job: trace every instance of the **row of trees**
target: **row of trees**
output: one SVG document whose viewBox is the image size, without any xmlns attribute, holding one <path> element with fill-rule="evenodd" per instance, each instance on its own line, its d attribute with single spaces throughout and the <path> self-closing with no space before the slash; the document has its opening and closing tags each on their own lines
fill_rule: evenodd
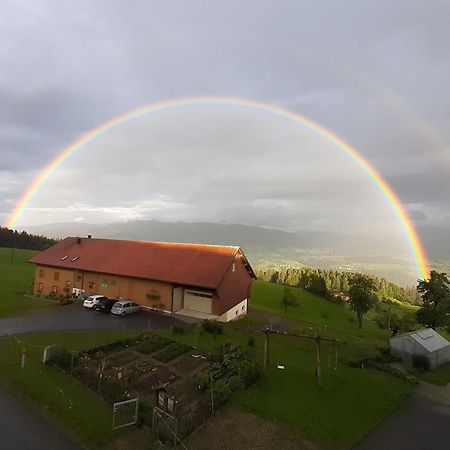
<svg viewBox="0 0 450 450">
<path fill-rule="evenodd" d="M 293 268 L 279 269 L 272 268 L 256 270 L 258 278 L 266 281 L 283 284 L 290 286 L 301 287 L 311 292 L 326 298 L 342 298 L 348 296 L 353 279 L 360 277 L 360 274 L 333 270 L 306 268 Z M 413 304 L 420 304 L 420 294 L 414 286 L 408 287 L 401 287 L 383 278 L 372 277 L 371 279 L 375 286 L 377 292 L 380 297 L 388 299 L 395 299 L 402 302 Z"/>
<path fill-rule="evenodd" d="M 390 312 L 390 306 L 391 300 L 383 296 L 380 292 L 379 286 L 372 277 L 362 274 L 353 274 L 348 280 L 347 300 L 351 310 L 355 312 L 359 327 L 362 327 L 362 320 L 364 315 L 373 308 L 379 313 L 375 321 L 382 328 L 390 329 L 392 335 L 413 330 L 419 325 L 434 328 L 444 327 L 450 330 L 450 280 L 446 274 L 431 270 L 429 279 L 418 280 L 417 292 L 421 299 L 421 305 L 416 314 L 410 313 L 400 317 Z M 318 294 L 325 293 L 327 299 L 329 294 L 324 279 L 317 273 L 313 272 L 308 274 L 304 272 L 301 280 L 305 283 L 302 287 L 312 290 L 318 289 Z M 291 290 L 285 286 L 282 298 L 282 304 L 286 314 L 288 307 L 297 305 L 297 301 Z M 388 306 L 386 308 L 380 307 L 383 303 Z"/>
<path fill-rule="evenodd" d="M 16 230 L 12 230 L 5 227 L 0 227 L 0 247 L 5 247 L 35 250 L 41 251 L 53 245 L 56 241 L 47 237 L 30 234 L 24 231 L 20 232 Z"/>
</svg>

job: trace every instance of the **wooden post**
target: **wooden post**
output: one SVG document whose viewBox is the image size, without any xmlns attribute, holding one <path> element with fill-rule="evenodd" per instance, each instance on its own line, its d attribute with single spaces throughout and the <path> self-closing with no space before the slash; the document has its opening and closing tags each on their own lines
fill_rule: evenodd
<svg viewBox="0 0 450 450">
<path fill-rule="evenodd" d="M 321 338 L 317 335 L 315 339 L 316 347 L 316 373 L 317 385 L 320 389 L 321 385 L 321 374 L 320 355 L 320 342 Z"/>
<path fill-rule="evenodd" d="M 21 367 L 22 369 L 25 368 L 26 352 L 26 348 L 24 347 L 22 348 L 21 357 Z"/>
<path fill-rule="evenodd" d="M 270 330 L 266 329 L 265 334 L 264 353 L 264 369 L 267 369 L 269 364 L 269 331 Z"/>
</svg>

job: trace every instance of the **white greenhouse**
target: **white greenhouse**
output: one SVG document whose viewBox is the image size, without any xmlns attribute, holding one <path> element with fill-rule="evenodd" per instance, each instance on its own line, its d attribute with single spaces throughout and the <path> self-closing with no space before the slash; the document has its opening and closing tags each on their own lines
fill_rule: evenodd
<svg viewBox="0 0 450 450">
<path fill-rule="evenodd" d="M 390 346 L 393 353 L 402 359 L 406 366 L 411 367 L 413 356 L 418 355 L 422 355 L 428 358 L 430 364 L 430 368 L 433 369 L 449 361 L 450 361 L 450 343 L 433 329 L 429 328 L 422 330 L 413 332 L 399 336 L 395 336 L 390 339 Z"/>
</svg>

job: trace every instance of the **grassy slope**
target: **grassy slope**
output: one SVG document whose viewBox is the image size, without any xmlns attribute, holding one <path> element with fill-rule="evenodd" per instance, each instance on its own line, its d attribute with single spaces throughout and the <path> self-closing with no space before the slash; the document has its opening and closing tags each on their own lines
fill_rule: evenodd
<svg viewBox="0 0 450 450">
<path fill-rule="evenodd" d="M 41 411 L 49 412 L 77 435 L 84 443 L 96 448 L 102 447 L 108 444 L 114 436 L 111 428 L 112 414 L 112 408 L 96 395 L 87 389 L 75 379 L 51 367 L 42 364 L 43 345 L 56 344 L 76 352 L 88 348 L 111 342 L 125 336 L 134 335 L 138 332 L 108 331 L 101 332 L 47 333 L 32 335 L 25 335 L 18 338 L 6 337 L 0 339 L 0 380 L 5 381 L 31 399 Z M 20 363 L 22 346 L 27 349 L 26 367 L 21 370 Z"/>
<path fill-rule="evenodd" d="M 19 315 L 34 309 L 48 309 L 56 306 L 55 304 L 47 301 L 23 296 L 24 293 L 30 293 L 33 280 L 33 265 L 26 263 L 26 260 L 33 256 L 37 252 L 25 250 L 14 250 L 13 257 L 13 262 L 11 265 L 11 249 L 5 248 L 0 248 L 0 317 L 6 316 Z"/>
</svg>

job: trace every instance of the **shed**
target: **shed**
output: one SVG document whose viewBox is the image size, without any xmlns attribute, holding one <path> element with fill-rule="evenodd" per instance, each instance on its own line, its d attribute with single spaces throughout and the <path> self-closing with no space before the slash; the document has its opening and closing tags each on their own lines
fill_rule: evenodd
<svg viewBox="0 0 450 450">
<path fill-rule="evenodd" d="M 433 369 L 449 361 L 450 361 L 450 342 L 448 341 L 433 329 L 429 328 L 398 336 L 395 336 L 390 339 L 390 346 L 393 353 L 401 358 L 406 365 L 412 367 L 413 356 L 420 355 L 427 357 L 429 361 L 431 370 Z"/>
</svg>

